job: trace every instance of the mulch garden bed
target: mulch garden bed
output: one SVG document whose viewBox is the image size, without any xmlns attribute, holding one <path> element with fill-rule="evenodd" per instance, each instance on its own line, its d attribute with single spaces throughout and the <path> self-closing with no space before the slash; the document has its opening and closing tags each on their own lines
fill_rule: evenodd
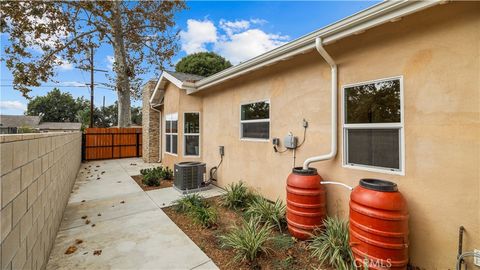
<svg viewBox="0 0 480 270">
<path fill-rule="evenodd" d="M 234 269 L 238 270 L 259 269 L 330 269 L 322 267 L 316 259 L 311 257 L 305 242 L 301 241 L 296 241 L 287 246 L 277 246 L 273 243 L 269 243 L 269 247 L 273 250 L 268 254 L 262 254 L 258 259 L 255 265 L 245 262 L 236 262 L 232 260 L 235 255 L 235 250 L 220 247 L 221 243 L 217 236 L 227 233 L 230 228 L 238 226 L 242 224 L 242 212 L 231 210 L 220 205 L 220 197 L 214 197 L 207 200 L 212 207 L 216 208 L 219 216 L 217 225 L 212 228 L 205 228 L 200 225 L 194 224 L 189 216 L 185 214 L 176 212 L 173 207 L 163 208 L 164 212 L 178 225 L 189 238 L 207 254 L 220 269 Z M 273 234 L 276 236 L 282 235 L 278 230 L 274 230 Z M 289 237 L 288 231 L 282 232 Z"/>
<path fill-rule="evenodd" d="M 173 180 L 161 180 L 159 186 L 149 186 L 144 184 L 143 181 L 143 176 L 141 175 L 134 175 L 136 176 L 131 176 L 135 181 L 144 191 L 148 191 L 153 190 L 170 187 L 174 186 L 173 185 Z"/>
</svg>

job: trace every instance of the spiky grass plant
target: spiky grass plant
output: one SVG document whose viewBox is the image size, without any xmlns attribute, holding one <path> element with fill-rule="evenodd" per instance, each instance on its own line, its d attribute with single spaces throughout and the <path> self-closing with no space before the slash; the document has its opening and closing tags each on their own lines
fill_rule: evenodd
<svg viewBox="0 0 480 270">
<path fill-rule="evenodd" d="M 254 196 L 253 194 L 241 180 L 240 182 L 231 184 L 226 187 L 226 193 L 222 196 L 222 200 L 221 204 L 225 207 L 236 210 L 238 209 L 242 209 L 247 206 Z"/>
<path fill-rule="evenodd" d="M 318 258 L 321 264 L 326 263 L 330 264 L 333 268 L 341 270 L 351 270 L 355 269 L 353 255 L 349 245 L 348 222 L 332 217 L 328 217 L 324 222 L 324 228 L 316 232 L 316 234 L 311 241 L 309 247 L 312 256 Z"/>
<path fill-rule="evenodd" d="M 244 220 L 242 225 L 234 229 L 225 235 L 220 236 L 221 243 L 222 247 L 227 247 L 235 250 L 234 261 L 242 261 L 255 262 L 256 258 L 262 253 L 268 254 L 270 250 L 266 245 L 267 242 L 272 239 L 271 235 L 273 226 L 268 223 L 263 223 L 257 218 L 251 218 L 248 221 Z"/>
<path fill-rule="evenodd" d="M 192 208 L 191 209 L 188 213 L 191 217 L 193 217 L 195 223 L 207 228 L 209 228 L 216 224 L 218 219 L 218 214 L 215 208 L 209 206 L 205 207 L 201 207 L 197 206 Z"/>
<path fill-rule="evenodd" d="M 194 193 L 195 194 L 188 194 L 179 199 L 175 201 L 174 208 L 177 212 L 184 213 L 188 215 L 193 218 L 194 222 L 203 226 L 209 228 L 216 224 L 218 218 L 218 214 L 215 208 L 211 207 L 203 197 L 199 195 Z"/>
<path fill-rule="evenodd" d="M 208 205 L 204 198 L 201 196 L 197 194 L 193 193 L 194 194 L 188 194 L 179 199 L 174 202 L 174 209 L 178 212 L 185 213 L 189 212 L 194 208 L 199 207 L 203 208 L 208 206 Z"/>
<path fill-rule="evenodd" d="M 267 222 L 272 224 L 276 226 L 281 233 L 286 223 L 286 206 L 282 201 L 278 199 L 273 203 L 270 202 L 264 198 L 260 196 L 256 196 L 256 198 L 250 202 L 245 212 L 247 216 L 252 217 L 259 217 L 262 222 Z"/>
</svg>

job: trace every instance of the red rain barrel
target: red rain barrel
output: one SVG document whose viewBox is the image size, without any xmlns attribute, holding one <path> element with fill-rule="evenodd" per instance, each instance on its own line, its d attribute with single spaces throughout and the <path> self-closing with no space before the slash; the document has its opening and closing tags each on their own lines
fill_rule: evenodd
<svg viewBox="0 0 480 270">
<path fill-rule="evenodd" d="M 322 179 L 315 168 L 311 168 L 304 170 L 301 166 L 293 169 L 291 174 L 287 177 L 287 185 L 286 189 L 287 195 L 287 212 L 286 216 L 289 232 L 295 237 L 302 240 L 305 240 L 311 237 L 312 232 L 318 227 L 322 226 L 324 218 L 326 217 L 326 207 L 325 188 L 320 183 Z"/>
<path fill-rule="evenodd" d="M 350 244 L 357 266 L 363 265 L 368 258 L 368 269 L 406 269 L 408 261 L 408 216 L 407 204 L 404 198 L 397 188 L 396 184 L 388 181 L 373 179 L 362 179 L 357 187 L 351 192 L 349 226 Z"/>
</svg>

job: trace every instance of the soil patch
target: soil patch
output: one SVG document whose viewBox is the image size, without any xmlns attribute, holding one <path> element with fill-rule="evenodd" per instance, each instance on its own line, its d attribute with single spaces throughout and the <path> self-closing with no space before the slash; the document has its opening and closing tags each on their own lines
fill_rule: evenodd
<svg viewBox="0 0 480 270">
<path fill-rule="evenodd" d="M 281 246 L 273 242 L 267 245 L 273 250 L 268 254 L 262 254 L 258 259 L 256 265 L 252 265 L 246 262 L 236 262 L 232 260 L 236 253 L 231 249 L 222 248 L 218 236 L 226 233 L 232 228 L 242 224 L 242 211 L 235 211 L 225 208 L 220 205 L 220 197 L 214 197 L 207 200 L 212 207 L 216 208 L 219 215 L 217 227 L 209 228 L 204 228 L 200 225 L 194 224 L 189 216 L 177 212 L 171 207 L 161 209 L 182 229 L 182 231 L 207 254 L 220 269 L 234 269 L 238 270 L 259 269 L 328 269 L 331 268 L 322 267 L 315 258 L 310 257 L 310 253 L 307 249 L 307 244 L 302 241 L 297 241 L 285 246 Z M 283 233 L 285 238 L 291 237 L 286 228 Z M 274 236 L 280 236 L 281 234 L 278 230 L 274 230 Z"/>
<path fill-rule="evenodd" d="M 143 184 L 143 176 L 141 175 L 133 175 L 135 176 L 131 176 L 140 187 L 145 191 L 154 190 L 163 188 L 172 187 L 173 185 L 173 180 L 161 180 L 160 182 L 160 186 L 150 186 Z"/>
</svg>

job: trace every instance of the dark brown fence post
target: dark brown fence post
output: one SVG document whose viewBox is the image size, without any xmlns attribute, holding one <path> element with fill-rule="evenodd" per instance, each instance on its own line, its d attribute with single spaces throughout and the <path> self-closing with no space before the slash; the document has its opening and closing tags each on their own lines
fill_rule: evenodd
<svg viewBox="0 0 480 270">
<path fill-rule="evenodd" d="M 111 156 L 112 160 L 114 157 L 114 144 L 115 146 L 114 141 L 114 137 L 115 133 L 111 133 L 111 154 L 112 152 Z"/>
<path fill-rule="evenodd" d="M 82 161 L 85 161 L 86 159 L 86 135 L 88 134 L 82 133 Z"/>
<path fill-rule="evenodd" d="M 139 135 L 141 134 L 137 133 L 136 134 L 136 157 L 137 157 L 141 156 L 139 154 Z"/>
</svg>

